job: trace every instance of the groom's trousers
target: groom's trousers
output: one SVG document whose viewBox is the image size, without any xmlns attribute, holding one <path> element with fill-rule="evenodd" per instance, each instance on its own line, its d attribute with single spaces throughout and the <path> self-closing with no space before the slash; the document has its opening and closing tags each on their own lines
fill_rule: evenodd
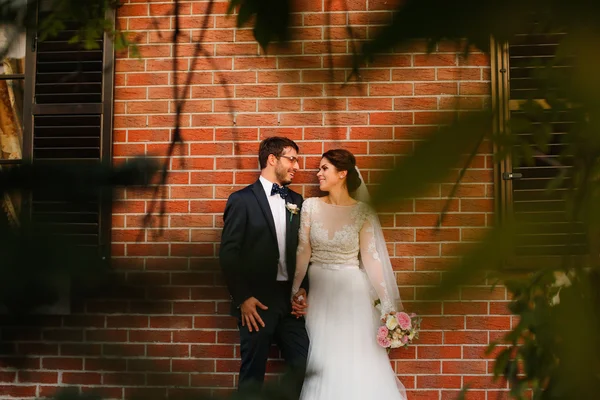
<svg viewBox="0 0 600 400">
<path fill-rule="evenodd" d="M 297 318 L 291 314 L 292 310 L 290 298 L 291 286 L 290 282 L 277 282 L 278 292 L 275 300 L 270 303 L 267 310 L 256 309 L 264 322 L 266 327 L 259 327 L 259 331 L 248 332 L 248 326 L 241 326 L 241 319 L 237 319 L 240 332 L 241 346 L 241 365 L 239 381 L 239 388 L 253 384 L 263 383 L 271 344 L 276 342 L 288 367 L 289 378 L 296 381 L 288 383 L 295 386 L 299 393 L 304 375 L 309 343 L 308 337 L 305 327 L 304 318 Z"/>
</svg>

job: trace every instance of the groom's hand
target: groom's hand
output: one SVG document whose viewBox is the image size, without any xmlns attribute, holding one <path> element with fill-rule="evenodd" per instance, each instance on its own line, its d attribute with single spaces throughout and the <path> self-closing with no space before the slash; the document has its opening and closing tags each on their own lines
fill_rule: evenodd
<svg viewBox="0 0 600 400">
<path fill-rule="evenodd" d="M 308 305 L 306 301 L 307 294 L 305 289 L 301 288 L 293 297 L 292 304 L 292 314 L 298 318 L 306 315 L 306 309 Z"/>
<path fill-rule="evenodd" d="M 255 332 L 259 330 L 258 325 L 265 327 L 264 323 L 257 311 L 257 307 L 263 310 L 267 310 L 269 308 L 262 304 L 259 300 L 254 297 L 250 297 L 243 302 L 240 307 L 241 313 L 241 318 L 242 326 L 248 326 L 249 332 L 252 332 L 254 327 Z"/>
</svg>

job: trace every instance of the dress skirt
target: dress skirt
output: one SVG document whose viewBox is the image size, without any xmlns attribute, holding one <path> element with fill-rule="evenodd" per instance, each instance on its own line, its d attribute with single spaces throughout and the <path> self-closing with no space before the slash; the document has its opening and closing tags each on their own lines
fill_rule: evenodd
<svg viewBox="0 0 600 400">
<path fill-rule="evenodd" d="M 308 270 L 310 285 L 306 322 L 306 326 L 310 341 L 307 365 L 307 373 L 300 400 L 369 400 L 373 399 L 406 400 L 405 390 L 393 371 L 386 350 L 376 343 L 376 333 L 380 325 L 379 312 L 373 304 L 372 286 L 364 270 L 354 265 L 324 264 L 312 264 Z"/>
</svg>

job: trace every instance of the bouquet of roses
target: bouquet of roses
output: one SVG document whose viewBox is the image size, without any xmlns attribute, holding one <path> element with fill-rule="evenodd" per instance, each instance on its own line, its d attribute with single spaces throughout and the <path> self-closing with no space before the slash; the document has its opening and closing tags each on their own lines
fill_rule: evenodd
<svg viewBox="0 0 600 400">
<path fill-rule="evenodd" d="M 408 314 L 404 312 L 394 312 L 385 314 L 382 319 L 383 325 L 378 329 L 377 336 L 377 343 L 388 350 L 408 346 L 414 339 L 418 339 L 421 320 L 415 313 Z"/>
</svg>

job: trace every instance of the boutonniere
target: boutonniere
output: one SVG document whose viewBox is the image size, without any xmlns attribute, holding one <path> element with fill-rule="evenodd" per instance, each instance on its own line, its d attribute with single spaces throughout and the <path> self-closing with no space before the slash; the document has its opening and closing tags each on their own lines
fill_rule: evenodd
<svg viewBox="0 0 600 400">
<path fill-rule="evenodd" d="M 297 204 L 291 203 L 286 203 L 286 207 L 287 209 L 290 213 L 290 223 L 294 214 L 295 215 L 299 213 L 299 208 Z"/>
</svg>

